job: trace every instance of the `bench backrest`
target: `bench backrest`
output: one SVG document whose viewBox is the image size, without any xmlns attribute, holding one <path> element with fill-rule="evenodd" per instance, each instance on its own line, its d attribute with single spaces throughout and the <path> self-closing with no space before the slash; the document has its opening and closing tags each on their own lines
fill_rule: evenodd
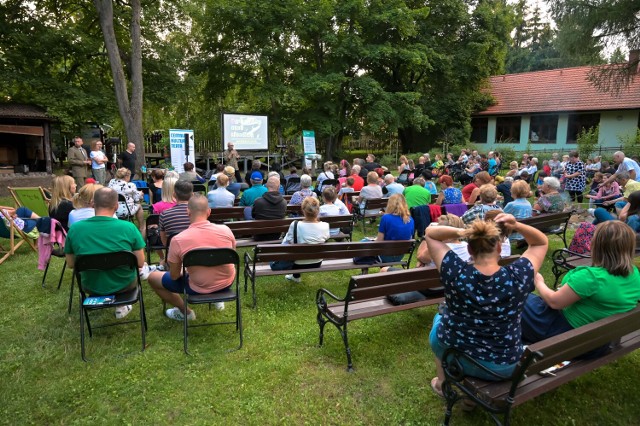
<svg viewBox="0 0 640 426">
<path fill-rule="evenodd" d="M 573 212 L 562 212 L 556 213 L 542 214 L 538 216 L 534 216 L 524 219 L 517 220 L 522 223 L 533 227 L 537 229 L 545 230 L 558 225 L 566 225 L 572 213 Z"/>
<path fill-rule="evenodd" d="M 351 277 L 346 298 L 347 303 L 362 300 L 387 296 L 399 293 L 422 290 L 441 290 L 442 286 L 438 270 L 434 268 L 415 268 L 413 269 L 356 276 Z M 443 295 L 439 293 L 439 298 Z"/>
<path fill-rule="evenodd" d="M 389 199 L 387 198 L 372 198 L 370 199 L 366 199 L 365 201 L 365 205 L 364 210 L 371 210 L 378 209 L 382 210 L 386 209 Z"/>
<path fill-rule="evenodd" d="M 286 208 L 286 213 L 289 215 L 293 214 L 294 215 L 300 215 L 302 214 L 301 205 L 290 205 L 288 204 Z"/>
<path fill-rule="evenodd" d="M 526 370 L 528 376 L 535 374 L 560 362 L 573 359 L 578 356 L 617 340 L 627 334 L 640 330 L 640 305 L 633 310 L 626 313 L 614 315 L 576 329 L 531 345 L 526 348 L 523 358 L 533 356 L 539 359 L 530 364 Z"/>
<path fill-rule="evenodd" d="M 286 260 L 290 261 L 314 259 L 342 259 L 365 256 L 372 256 L 387 255 L 391 256 L 412 253 L 415 243 L 414 239 L 405 241 L 393 241 L 349 242 L 340 242 L 317 244 L 271 244 L 257 245 L 254 249 L 254 262 L 268 262 L 278 260 Z M 376 266 L 374 265 L 362 265 L 366 267 Z"/>
<path fill-rule="evenodd" d="M 211 209 L 211 213 L 208 220 L 213 223 L 222 223 L 233 220 L 244 220 L 244 211 L 245 207 L 240 206 L 238 207 L 223 207 L 215 208 Z"/>
<path fill-rule="evenodd" d="M 286 233 L 294 220 L 301 220 L 294 218 L 285 218 L 283 219 L 245 220 L 230 222 L 224 222 L 232 231 L 236 239 L 248 238 L 259 235 L 282 233 Z M 318 218 L 320 221 L 329 223 L 330 228 L 339 228 L 348 230 L 347 234 L 351 235 L 352 225 L 352 215 L 340 215 L 338 216 L 321 216 Z"/>
</svg>

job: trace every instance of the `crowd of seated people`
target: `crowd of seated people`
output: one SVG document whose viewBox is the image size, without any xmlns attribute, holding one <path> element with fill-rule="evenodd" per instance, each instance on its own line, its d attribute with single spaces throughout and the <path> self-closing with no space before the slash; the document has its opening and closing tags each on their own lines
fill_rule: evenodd
<svg viewBox="0 0 640 426">
<path fill-rule="evenodd" d="M 349 215 L 349 207 L 339 196 L 360 190 L 356 204 L 364 210 L 366 200 L 388 197 L 388 203 L 377 229 L 377 241 L 413 240 L 416 227 L 409 208 L 431 204 L 442 206 L 463 205 L 464 214 L 446 213 L 433 220 L 417 250 L 417 267 L 436 267 L 441 273 L 446 302 L 435 317 L 429 338 L 437 369 L 430 386 L 441 396 L 444 377 L 440 360 L 448 347 L 460 349 L 489 371 L 508 376 L 517 365 L 525 344 L 535 342 L 635 307 L 640 295 L 640 275 L 633 262 L 640 225 L 640 165 L 620 152 L 613 155 L 614 170 L 603 170 L 607 163 L 596 156 L 586 167 L 575 152 L 561 158 L 557 153 L 542 162 L 544 170 L 538 171 L 538 158 L 526 154 L 507 171 L 499 169 L 506 164 L 499 154 L 464 150 L 457 158 L 448 154 L 446 164 L 440 155 L 420 155 L 418 168 L 408 156 L 401 156 L 397 165 L 381 164 L 372 153 L 364 159 L 324 163 L 315 186 L 307 169 L 300 176 L 299 189 L 292 194 L 289 205 L 301 205 L 302 219 L 292 222 L 281 244 L 322 244 L 340 232 L 321 220 L 321 216 Z M 162 270 L 153 270 L 140 257 L 140 273 L 160 298 L 173 306 L 164 313 L 172 320 L 195 319 L 195 312 L 186 308 L 179 294 L 185 291 L 192 294 L 224 290 L 232 284 L 234 271 L 226 268 L 212 270 L 190 269 L 188 280 L 181 280 L 183 257 L 190 250 L 201 246 L 235 248 L 236 241 L 228 227 L 207 222 L 212 208 L 231 207 L 239 199 L 240 206 L 249 208 L 248 220 L 284 219 L 288 207 L 283 194 L 288 178 L 299 176 L 295 167 L 284 178 L 278 170 L 267 174 L 266 183 L 261 162 L 254 162 L 247 176 L 249 187 L 241 191 L 242 184 L 235 181 L 236 168 L 223 164 L 211 180 L 206 197 L 193 193 L 192 177 L 180 179 L 174 172 L 152 172 L 152 213 L 159 214 L 160 238 L 165 245 L 172 239 Z M 89 183 L 77 189 L 74 179 L 63 175 L 53 179 L 49 214 L 69 230 L 69 242 L 65 249 L 72 267 L 76 256 L 99 251 L 109 253 L 125 248 L 139 256 L 144 245 L 142 230 L 144 215 L 140 202 L 142 196 L 131 180 L 131 171 L 119 168 L 107 187 Z M 549 244 L 545 234 L 518 221 L 532 216 L 565 211 L 570 200 L 581 204 L 589 173 L 593 171 L 592 199 L 595 231 L 591 240 L 592 266 L 576 268 L 565 275 L 558 290 L 550 289 L 539 272 Z M 25 231 L 37 227 L 42 219 L 25 208 L 0 207 L 15 219 L 23 219 Z M 128 290 L 135 275 L 117 284 L 113 278 L 100 287 L 86 286 L 91 294 L 108 294 Z M 269 266 L 274 270 L 321 268 L 322 258 L 292 262 L 275 261 Z M 496 379 L 482 368 L 463 362 L 464 374 L 490 380 Z M 522 256 L 504 267 L 498 261 L 511 254 L 511 242 L 521 241 Z M 405 185 L 398 182 L 389 170 L 416 175 Z M 457 182 L 446 171 L 458 163 L 465 171 Z M 127 210 L 138 219 L 138 227 L 119 219 Z M 121 307 L 115 312 L 118 319 L 127 315 L 131 307 Z M 300 274 L 291 273 L 284 278 L 300 284 Z M 532 188 L 527 179 L 536 176 L 541 182 Z M 117 194 L 124 195 L 126 202 L 117 204 Z M 322 184 L 329 179 L 338 181 L 337 186 Z M 385 263 L 400 260 L 382 257 Z M 537 185 L 539 194 L 531 200 Z"/>
</svg>

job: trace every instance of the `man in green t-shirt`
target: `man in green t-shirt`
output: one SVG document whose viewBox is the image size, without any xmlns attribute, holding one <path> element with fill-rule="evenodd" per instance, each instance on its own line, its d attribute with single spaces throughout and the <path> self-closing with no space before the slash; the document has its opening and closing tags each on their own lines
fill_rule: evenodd
<svg viewBox="0 0 640 426">
<path fill-rule="evenodd" d="M 413 179 L 413 185 L 406 188 L 403 193 L 406 199 L 407 204 L 409 208 L 429 204 L 431 200 L 431 193 L 424 186 L 426 181 L 421 177 Z"/>
<path fill-rule="evenodd" d="M 111 188 L 100 188 L 95 192 L 94 197 L 95 216 L 76 223 L 70 227 L 66 240 L 65 247 L 66 260 L 69 267 L 73 269 L 75 262 L 75 256 L 95 254 L 106 254 L 121 251 L 132 251 L 138 259 L 138 267 L 143 267 L 145 258 L 143 250 L 145 246 L 142 236 L 137 228 L 133 223 L 117 219 L 113 217 L 118 207 L 118 194 Z M 88 271 L 81 273 L 82 288 L 91 295 L 109 295 L 128 290 L 135 286 L 137 270 L 121 269 L 115 269 L 108 271 Z M 116 311 L 116 317 L 121 318 L 128 314 L 131 309 L 129 305 L 120 307 Z"/>
</svg>

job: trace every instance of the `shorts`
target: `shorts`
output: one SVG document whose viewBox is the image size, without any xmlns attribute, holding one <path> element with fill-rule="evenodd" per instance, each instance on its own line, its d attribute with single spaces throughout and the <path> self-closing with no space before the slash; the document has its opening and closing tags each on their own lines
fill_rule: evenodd
<svg viewBox="0 0 640 426">
<path fill-rule="evenodd" d="M 208 294 L 210 293 L 201 293 L 194 290 L 189 286 L 188 281 L 188 274 L 186 277 L 186 281 L 183 276 L 177 280 L 172 279 L 169 272 L 165 272 L 162 278 L 162 284 L 165 289 L 173 293 L 183 294 L 186 290 L 186 294 L 193 295 Z M 228 289 L 233 283 L 233 282 L 226 287 L 216 291 L 224 291 Z M 184 285 L 185 281 L 187 282 L 186 287 Z"/>
<path fill-rule="evenodd" d="M 437 329 L 441 321 L 442 316 L 438 313 L 434 318 L 432 328 L 429 336 L 429 340 L 432 350 L 438 359 L 442 360 L 445 351 L 448 347 L 441 342 L 437 336 Z M 492 362 L 475 359 L 474 360 L 491 371 L 504 377 L 510 377 L 517 366 L 517 362 L 512 364 L 497 364 Z M 491 375 L 480 368 L 468 362 L 464 359 L 461 359 L 461 363 L 465 375 L 471 376 L 486 380 L 493 381 L 501 380 Z"/>
</svg>

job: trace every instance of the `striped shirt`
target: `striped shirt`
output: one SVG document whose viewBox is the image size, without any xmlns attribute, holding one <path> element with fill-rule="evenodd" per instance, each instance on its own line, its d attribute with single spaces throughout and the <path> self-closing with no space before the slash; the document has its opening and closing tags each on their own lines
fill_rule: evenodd
<svg viewBox="0 0 640 426">
<path fill-rule="evenodd" d="M 187 211 L 187 203 L 180 203 L 173 207 L 162 212 L 159 219 L 159 231 L 163 231 L 169 236 L 175 235 L 188 228 L 190 225 L 189 217 Z"/>
</svg>

